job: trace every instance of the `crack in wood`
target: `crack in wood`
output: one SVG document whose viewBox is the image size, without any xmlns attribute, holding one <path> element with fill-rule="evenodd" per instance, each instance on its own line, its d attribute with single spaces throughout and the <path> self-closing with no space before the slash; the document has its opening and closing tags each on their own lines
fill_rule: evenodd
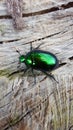
<svg viewBox="0 0 73 130">
<path fill-rule="evenodd" d="M 69 2 L 69 3 L 61 5 L 61 7 L 65 9 L 73 7 L 73 2 Z"/>
<path fill-rule="evenodd" d="M 5 43 L 3 44 L 10 42 L 15 42 L 21 40 L 21 37 L 20 39 L 8 40 L 4 41 L 6 40 L 2 41 L 0 41 L 0 45 L 1 44 Z"/>
<path fill-rule="evenodd" d="M 42 10 L 37 12 L 25 14 L 23 12 L 23 17 L 33 16 L 38 15 L 44 14 L 56 11 L 65 9 L 73 7 L 73 2 L 68 2 L 70 3 L 60 5 L 59 7 L 57 6 L 53 7 L 49 9 Z"/>
<path fill-rule="evenodd" d="M 2 109 L 8 105 L 10 104 L 10 102 L 0 107 L 0 109 Z"/>
<path fill-rule="evenodd" d="M 58 33 L 51 34 L 47 36 L 41 38 L 28 42 L 24 44 L 21 45 L 24 45 L 38 41 L 43 40 L 47 38 L 52 37 L 61 33 L 62 32 L 56 32 Z M 21 40 L 21 38 L 19 39 L 9 40 L 5 41 L 4 39 L 4 44 L 7 43 L 11 42 L 15 42 Z M 3 44 L 3 41 L 1 41 L 0 40 L 1 44 Z M 24 39 L 23 37 L 22 39 Z"/>
<path fill-rule="evenodd" d="M 53 7 L 49 9 L 42 10 L 37 12 L 27 14 L 23 14 L 24 17 L 30 16 L 34 15 L 32 16 L 37 15 L 53 12 L 59 10 L 65 9 L 73 7 L 73 2 L 68 2 L 70 3 L 60 5 L 59 7 L 57 6 Z"/>
<path fill-rule="evenodd" d="M 58 8 L 58 6 L 52 7 L 52 8 L 39 11 L 35 12 L 31 13 L 33 12 L 25 14 L 24 12 L 22 15 L 24 17 L 28 17 L 38 15 L 40 15 L 52 12 L 59 10 L 65 9 L 73 7 L 73 2 L 68 2 L 70 3 L 60 5 Z M 0 19 L 11 19 L 13 17 L 11 16 L 9 14 L 7 15 L 0 16 Z"/>
<path fill-rule="evenodd" d="M 0 100 L 0 101 L 6 97 L 10 95 L 9 94 L 13 93 L 12 92 L 11 90 L 10 92 L 3 96 Z"/>
<path fill-rule="evenodd" d="M 52 8 L 39 11 L 35 12 L 31 13 L 33 12 L 27 14 L 23 13 L 23 17 L 27 17 L 31 16 L 40 15 L 52 12 L 59 10 L 59 7 L 52 7 Z"/>
<path fill-rule="evenodd" d="M 15 42 L 21 40 L 21 37 L 20 39 L 16 39 L 12 40 L 4 41 L 5 43 L 10 42 Z"/>
<path fill-rule="evenodd" d="M 18 70 L 14 72 L 13 72 L 7 76 L 9 78 L 14 75 L 19 73 L 24 72 L 24 69 L 20 69 L 22 70 Z"/>
<path fill-rule="evenodd" d="M 60 66 L 58 67 L 62 67 L 68 63 L 62 63 L 58 65 Z"/>
<path fill-rule="evenodd" d="M 0 40 L 0 44 L 3 44 L 3 40 L 2 43 Z"/>
<path fill-rule="evenodd" d="M 25 45 L 30 43 L 30 44 L 34 42 L 43 40 L 47 38 L 52 37 L 61 33 L 62 32 L 56 32 L 58 33 L 51 34 L 47 36 L 40 38 L 37 39 L 29 42 L 25 43 Z M 42 45 L 44 44 L 40 44 L 40 46 Z"/>
<path fill-rule="evenodd" d="M 69 58 L 69 60 L 73 60 L 73 56 Z"/>
</svg>

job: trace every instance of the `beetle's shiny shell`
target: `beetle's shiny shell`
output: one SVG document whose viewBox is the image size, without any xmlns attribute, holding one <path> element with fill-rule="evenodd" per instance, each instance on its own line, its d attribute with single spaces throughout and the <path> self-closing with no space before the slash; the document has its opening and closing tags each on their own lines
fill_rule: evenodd
<svg viewBox="0 0 73 130">
<path fill-rule="evenodd" d="M 57 57 L 53 54 L 49 52 L 40 50 L 33 50 L 29 52 L 28 52 L 26 56 L 25 57 L 25 62 L 26 66 L 30 68 L 30 67 L 34 69 L 40 70 L 44 71 L 42 70 L 47 71 L 51 71 L 57 68 L 59 64 Z"/>
</svg>

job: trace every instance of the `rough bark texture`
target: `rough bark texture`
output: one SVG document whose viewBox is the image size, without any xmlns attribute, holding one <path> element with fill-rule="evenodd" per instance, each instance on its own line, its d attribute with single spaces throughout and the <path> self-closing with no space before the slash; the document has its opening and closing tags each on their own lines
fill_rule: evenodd
<svg viewBox="0 0 73 130">
<path fill-rule="evenodd" d="M 9 14 L 8 14 L 6 1 L 4 0 L 0 0 L 0 130 L 72 130 L 73 128 L 73 0 L 34 0 L 36 1 L 24 0 L 23 3 L 23 22 L 25 27 L 21 30 L 16 30 L 13 25 L 13 20 Z M 59 81 L 59 84 L 44 75 L 43 73 L 39 72 L 40 73 L 35 72 L 37 76 L 37 82 L 33 87 L 33 83 L 34 79 L 32 75 L 29 71 L 25 76 L 21 70 L 26 67 L 22 64 L 19 69 L 17 66 L 18 66 L 19 59 L 19 55 L 16 51 L 16 49 L 20 50 L 21 55 L 22 54 L 26 54 L 29 50 L 30 52 L 30 44 L 31 42 L 34 48 L 41 44 L 40 49 L 50 51 L 52 52 L 58 57 L 60 66 L 58 69 L 52 72 L 57 80 Z"/>
</svg>

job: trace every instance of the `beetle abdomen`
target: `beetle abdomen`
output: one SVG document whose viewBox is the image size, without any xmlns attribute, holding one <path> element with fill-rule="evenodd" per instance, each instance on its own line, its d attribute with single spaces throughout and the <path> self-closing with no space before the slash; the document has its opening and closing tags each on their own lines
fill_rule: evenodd
<svg viewBox="0 0 73 130">
<path fill-rule="evenodd" d="M 26 65 L 33 68 L 34 69 L 41 70 L 50 71 L 56 68 L 57 68 L 58 64 L 58 60 L 55 55 L 49 52 L 44 51 L 40 50 L 34 50 L 30 52 L 26 55 L 26 62 L 25 60 Z"/>
</svg>

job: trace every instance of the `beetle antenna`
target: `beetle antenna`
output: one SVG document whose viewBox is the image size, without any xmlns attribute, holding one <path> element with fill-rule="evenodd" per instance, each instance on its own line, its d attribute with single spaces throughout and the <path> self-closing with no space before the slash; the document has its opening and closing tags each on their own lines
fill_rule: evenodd
<svg viewBox="0 0 73 130">
<path fill-rule="evenodd" d="M 13 47 L 15 48 L 17 53 L 21 56 L 20 52 L 17 48 L 16 50 L 16 47 Z"/>
<path fill-rule="evenodd" d="M 21 55 L 19 50 L 16 50 L 16 52 L 20 55 Z"/>
<path fill-rule="evenodd" d="M 39 49 L 39 48 L 42 44 L 42 43 L 38 45 L 35 49 Z"/>
</svg>

